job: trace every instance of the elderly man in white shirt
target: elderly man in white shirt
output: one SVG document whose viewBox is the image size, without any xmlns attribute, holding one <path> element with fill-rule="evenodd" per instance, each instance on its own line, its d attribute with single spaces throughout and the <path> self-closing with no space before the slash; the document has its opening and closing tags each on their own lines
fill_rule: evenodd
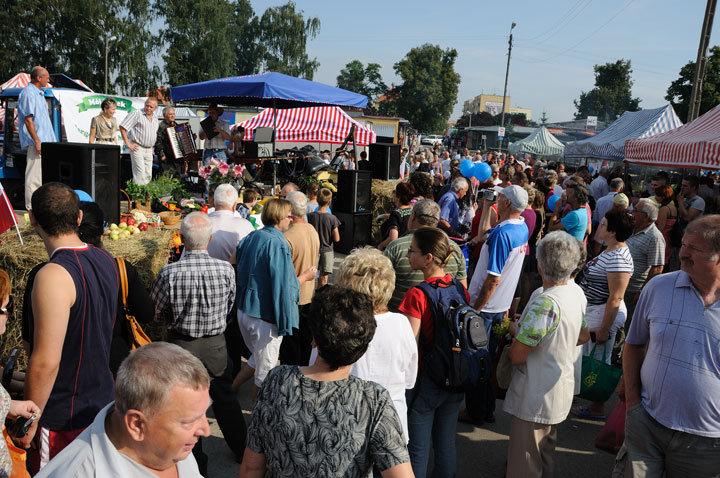
<svg viewBox="0 0 720 478">
<path fill-rule="evenodd" d="M 236 263 L 235 253 L 238 243 L 254 229 L 251 223 L 247 220 L 235 215 L 235 208 L 238 198 L 238 193 L 231 184 L 220 184 L 214 192 L 214 200 L 215 210 L 208 215 L 212 225 L 212 235 L 207 247 L 208 253 L 211 257 L 228 261 L 232 264 Z"/>
<path fill-rule="evenodd" d="M 153 97 L 148 97 L 145 102 L 144 109 L 131 112 L 124 118 L 119 127 L 123 141 L 130 151 L 133 177 L 133 181 L 139 185 L 146 185 L 152 178 L 153 150 L 157 137 L 157 132 L 159 125 L 158 119 L 155 114 L 157 107 L 157 99 Z"/>
<path fill-rule="evenodd" d="M 116 377 L 115 400 L 99 412 L 93 423 L 39 472 L 36 478 L 122 477 L 152 478 L 159 476 L 175 476 L 179 478 L 202 478 L 191 450 L 201 437 L 210 435 L 210 429 L 205 413 L 210 404 L 209 388 L 210 378 L 203 364 L 192 354 L 176 345 L 164 342 L 154 342 L 134 351 L 123 362 Z"/>
</svg>

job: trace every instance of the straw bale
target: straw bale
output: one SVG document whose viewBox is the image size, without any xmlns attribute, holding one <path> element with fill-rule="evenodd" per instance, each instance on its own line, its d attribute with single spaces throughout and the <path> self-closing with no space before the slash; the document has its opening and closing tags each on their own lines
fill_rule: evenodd
<svg viewBox="0 0 720 478">
<path fill-rule="evenodd" d="M 372 179 L 371 195 L 371 208 L 373 216 L 372 231 L 372 245 L 378 245 L 383 239 L 379 237 L 380 231 L 380 224 L 374 219 L 383 214 L 390 213 L 394 207 L 393 198 L 393 194 L 397 185 L 402 180 L 393 180 L 387 181 L 376 179 Z"/>
<path fill-rule="evenodd" d="M 20 228 L 25 245 L 21 245 L 16 232 L 12 230 L 0 235 L 0 267 L 9 274 L 15 302 L 14 317 L 8 321 L 6 332 L 2 339 L 0 349 L 0 359 L 4 360 L 12 348 L 18 345 L 22 350 L 21 327 L 21 313 L 23 306 L 23 296 L 29 273 L 35 266 L 48 260 L 48 254 L 40 237 L 31 227 Z M 173 232 L 155 228 L 150 229 L 126 240 L 115 241 L 105 240 L 103 246 L 115 257 L 121 257 L 134 264 L 141 280 L 149 292 L 156 274 L 167 261 Z M 160 338 L 163 332 L 161 324 L 145 327 L 151 338 Z M 28 362 L 23 350 L 18 356 L 19 369 L 23 369 Z"/>
</svg>

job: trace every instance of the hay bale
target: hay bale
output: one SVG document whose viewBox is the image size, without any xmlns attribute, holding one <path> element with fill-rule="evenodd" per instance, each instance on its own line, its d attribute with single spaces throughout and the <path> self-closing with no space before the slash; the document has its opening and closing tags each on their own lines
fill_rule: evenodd
<svg viewBox="0 0 720 478">
<path fill-rule="evenodd" d="M 12 287 L 11 291 L 15 299 L 15 316 L 8 321 L 0 350 L 0 359 L 4 359 L 15 345 L 21 348 L 21 352 L 18 356 L 18 362 L 21 370 L 27 365 L 27 358 L 22 350 L 21 325 L 21 313 L 23 306 L 23 296 L 29 273 L 35 266 L 48 260 L 48 254 L 40 237 L 31 227 L 20 228 L 25 245 L 21 245 L 16 232 L 12 230 L 0 235 L 0 267 L 9 274 Z M 116 241 L 104 240 L 104 247 L 115 257 L 121 257 L 134 264 L 145 287 L 149 290 L 157 273 L 167 262 L 172 232 L 156 228 L 152 228 L 126 240 Z M 148 327 L 151 338 L 160 338 L 163 332 L 162 325 Z"/>
<path fill-rule="evenodd" d="M 394 207 L 393 194 L 397 185 L 401 180 L 392 180 L 388 181 L 373 179 L 371 189 L 371 209 L 373 214 L 372 237 L 373 246 L 379 244 L 383 239 L 379 237 L 380 229 L 380 224 L 374 220 L 377 216 L 391 212 Z"/>
</svg>

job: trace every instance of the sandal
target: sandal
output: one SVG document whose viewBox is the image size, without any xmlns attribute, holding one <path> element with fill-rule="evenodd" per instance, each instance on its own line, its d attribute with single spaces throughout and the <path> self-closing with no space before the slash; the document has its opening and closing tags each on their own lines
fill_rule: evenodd
<svg viewBox="0 0 720 478">
<path fill-rule="evenodd" d="M 586 419 L 595 420 L 606 420 L 606 416 L 603 414 L 593 414 L 590 410 L 588 406 L 584 405 L 580 405 L 571 409 L 570 413 L 577 417 Z"/>
</svg>

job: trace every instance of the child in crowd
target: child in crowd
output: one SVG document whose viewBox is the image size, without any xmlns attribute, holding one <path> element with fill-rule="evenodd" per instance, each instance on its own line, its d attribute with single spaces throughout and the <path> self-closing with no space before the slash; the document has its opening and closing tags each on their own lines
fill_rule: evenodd
<svg viewBox="0 0 720 478">
<path fill-rule="evenodd" d="M 308 212 L 315 212 L 319 207 L 317 200 L 317 195 L 320 188 L 319 184 L 315 182 L 311 182 L 308 186 L 306 190 L 306 194 L 308 202 L 307 209 Z"/>
<path fill-rule="evenodd" d="M 333 271 L 334 259 L 334 252 L 333 243 L 340 241 L 339 228 L 340 222 L 335 216 L 328 212 L 328 208 L 332 198 L 332 192 L 326 188 L 321 188 L 318 192 L 317 196 L 318 210 L 307 215 L 307 221 L 315 228 L 318 233 L 320 241 L 320 253 L 318 267 L 319 274 L 318 284 L 318 288 L 327 285 L 329 276 Z"/>
<path fill-rule="evenodd" d="M 236 210 L 240 215 L 243 219 L 250 220 L 250 216 L 254 207 L 260 199 L 261 195 L 257 190 L 253 189 L 246 189 L 243 193 L 242 198 L 243 196 L 242 203 L 237 204 Z"/>
</svg>

